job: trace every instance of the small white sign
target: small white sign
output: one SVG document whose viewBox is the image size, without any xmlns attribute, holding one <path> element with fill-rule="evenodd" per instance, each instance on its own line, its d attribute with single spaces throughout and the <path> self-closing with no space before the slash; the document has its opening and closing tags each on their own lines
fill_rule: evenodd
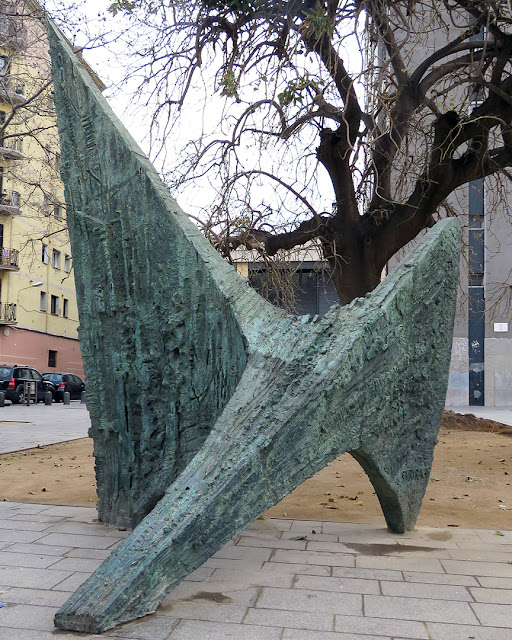
<svg viewBox="0 0 512 640">
<path fill-rule="evenodd" d="M 509 323 L 494 323 L 494 332 L 508 332 L 509 328 Z"/>
</svg>

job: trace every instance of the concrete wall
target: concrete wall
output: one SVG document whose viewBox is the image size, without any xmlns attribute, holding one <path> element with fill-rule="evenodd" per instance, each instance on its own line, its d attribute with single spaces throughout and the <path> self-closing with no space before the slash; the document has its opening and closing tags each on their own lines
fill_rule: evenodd
<svg viewBox="0 0 512 640">
<path fill-rule="evenodd" d="M 463 406 L 468 404 L 469 390 L 469 367 L 468 344 L 468 339 L 464 337 L 454 337 L 453 341 L 449 380 L 446 402 L 447 405 L 456 406 Z"/>
</svg>

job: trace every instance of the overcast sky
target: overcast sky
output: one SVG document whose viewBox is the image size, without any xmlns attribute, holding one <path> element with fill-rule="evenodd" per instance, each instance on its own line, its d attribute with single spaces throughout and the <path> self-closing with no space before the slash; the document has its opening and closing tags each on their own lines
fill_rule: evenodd
<svg viewBox="0 0 512 640">
<path fill-rule="evenodd" d="M 135 104 L 132 94 L 136 87 L 117 86 L 122 80 L 125 70 L 122 59 L 123 49 L 122 37 L 118 37 L 126 27 L 128 19 L 119 13 L 115 17 L 107 10 L 113 0 L 77 0 L 78 8 L 71 16 L 83 15 L 82 19 L 63 20 L 69 13 L 70 0 L 46 0 L 46 6 L 71 41 L 78 46 L 85 46 L 84 56 L 107 85 L 104 95 L 115 112 L 146 154 L 150 155 L 149 132 L 151 113 L 151 108 Z M 174 131 L 167 143 L 168 151 L 173 160 L 178 157 L 177 149 L 200 132 L 203 127 L 208 128 L 210 123 L 221 118 L 221 100 L 218 94 L 212 95 L 210 90 L 209 94 L 198 92 L 196 102 L 197 110 L 188 107 L 179 121 L 181 129 Z M 199 210 L 213 201 L 214 195 L 206 181 L 198 184 L 198 188 L 189 188 L 178 196 L 178 201 L 185 210 L 194 215 L 199 215 Z M 319 211 L 330 209 L 332 201 L 332 187 L 323 168 L 320 169 L 316 180 L 327 181 L 321 191 L 325 196 L 325 202 L 318 202 Z M 161 171 L 167 167 L 157 160 L 156 168 Z M 208 104 L 207 116 L 202 110 L 202 105 Z M 246 153 L 254 155 L 254 150 L 248 149 Z M 353 57 L 361 60 L 358 53 Z M 267 194 L 270 187 L 265 186 Z"/>
</svg>

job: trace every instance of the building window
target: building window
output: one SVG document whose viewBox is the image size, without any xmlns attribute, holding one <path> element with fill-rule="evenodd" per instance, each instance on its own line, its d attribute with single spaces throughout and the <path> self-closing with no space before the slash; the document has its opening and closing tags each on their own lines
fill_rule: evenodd
<svg viewBox="0 0 512 640">
<path fill-rule="evenodd" d="M 5 36 L 9 36 L 11 33 L 11 16 L 7 15 L 7 14 L 2 12 L 2 14 L 0 14 L 0 33 Z M 5 8 L 4 10 L 2 6 L 3 11 L 5 11 Z"/>
<path fill-rule="evenodd" d="M 46 312 L 47 308 L 47 293 L 42 291 L 41 293 L 40 291 L 40 311 L 45 312 Z"/>
<path fill-rule="evenodd" d="M 48 355 L 48 367 L 55 368 L 57 365 L 57 351 L 53 350 L 49 350 Z"/>
<path fill-rule="evenodd" d="M 0 77 L 4 77 L 7 75 L 8 71 L 8 58 L 5 56 L 0 56 Z"/>
<path fill-rule="evenodd" d="M 62 207 L 60 204 L 56 204 L 54 208 L 54 217 L 57 219 L 61 220 L 62 218 Z"/>
<path fill-rule="evenodd" d="M 71 269 L 71 256 L 67 255 L 65 255 L 64 260 L 64 271 L 67 273 L 69 273 Z"/>
<path fill-rule="evenodd" d="M 49 147 L 45 147 L 44 149 L 45 155 L 45 159 L 46 163 L 50 164 L 52 160 L 52 151 Z"/>
<path fill-rule="evenodd" d="M 51 314 L 58 315 L 59 313 L 60 301 L 58 296 L 52 295 L 51 296 Z"/>
<path fill-rule="evenodd" d="M 63 298 L 63 317 L 68 318 L 69 312 L 69 303 L 68 299 Z"/>
<path fill-rule="evenodd" d="M 19 207 L 20 203 L 20 195 L 18 192 L 14 191 L 12 191 L 11 196 L 11 206 L 15 207 Z"/>
<path fill-rule="evenodd" d="M 283 271 L 283 276 L 276 281 L 271 278 L 264 268 L 259 265 L 249 270 L 249 280 L 251 285 L 262 295 L 275 305 L 280 307 L 289 308 L 291 312 L 297 315 L 324 315 L 339 299 L 327 269 L 318 264 L 311 262 L 303 262 L 300 267 L 293 273 L 287 274 Z"/>
<path fill-rule="evenodd" d="M 48 264 L 49 258 L 48 249 L 48 245 L 47 245 L 43 243 L 42 246 L 42 261 L 44 264 Z"/>
<path fill-rule="evenodd" d="M 49 208 L 50 203 L 48 195 L 44 194 L 43 199 L 43 211 L 44 215 L 48 216 L 50 213 L 50 206 Z"/>
<path fill-rule="evenodd" d="M 52 266 L 57 269 L 60 269 L 60 264 L 61 254 L 58 250 L 54 249 L 53 248 L 52 257 Z"/>
<path fill-rule="evenodd" d="M 60 169 L 61 161 L 61 157 L 60 153 L 55 153 L 55 168 L 58 172 Z"/>
</svg>

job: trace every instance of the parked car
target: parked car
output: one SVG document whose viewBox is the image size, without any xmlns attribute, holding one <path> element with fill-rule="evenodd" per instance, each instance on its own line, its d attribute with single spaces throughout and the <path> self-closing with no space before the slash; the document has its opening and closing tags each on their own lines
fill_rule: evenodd
<svg viewBox="0 0 512 640">
<path fill-rule="evenodd" d="M 46 391 L 55 392 L 56 388 L 50 381 L 44 379 L 40 372 L 26 365 L 11 365 L 0 365 L 0 391 L 5 392 L 5 398 L 16 404 L 20 403 L 23 399 L 24 387 L 24 382 L 35 382 L 37 398 L 37 401 L 44 401 Z"/>
<path fill-rule="evenodd" d="M 64 393 L 68 390 L 71 399 L 80 399 L 82 391 L 85 391 L 85 384 L 79 377 L 74 374 L 66 373 L 48 372 L 43 374 L 44 380 L 52 384 L 55 389 L 53 393 L 53 397 L 56 402 L 61 402 L 64 398 Z"/>
</svg>

